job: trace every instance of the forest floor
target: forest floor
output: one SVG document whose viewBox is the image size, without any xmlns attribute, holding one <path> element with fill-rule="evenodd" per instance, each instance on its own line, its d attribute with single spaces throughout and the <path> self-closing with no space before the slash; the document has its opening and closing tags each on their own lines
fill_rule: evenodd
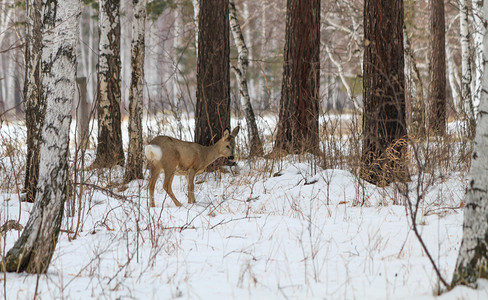
<svg viewBox="0 0 488 300">
<path fill-rule="evenodd" d="M 237 166 L 217 172 L 198 175 L 195 190 L 197 204 L 186 204 L 187 186 L 185 177 L 176 177 L 173 184 L 175 195 L 185 206 L 177 208 L 162 188 L 162 175 L 156 186 L 156 208 L 148 208 L 147 178 L 131 182 L 124 192 L 115 186 L 123 177 L 123 168 L 79 172 L 75 186 L 74 214 L 65 214 L 57 247 L 47 275 L 0 274 L 0 296 L 5 299 L 33 299 L 36 295 L 42 299 L 62 298 L 69 299 L 328 299 L 433 299 L 442 286 L 424 249 L 413 231 L 414 222 L 441 275 L 449 283 L 454 269 L 462 234 L 463 213 L 461 208 L 466 184 L 464 172 L 453 172 L 432 180 L 432 184 L 423 184 L 427 179 L 413 176 L 406 190 L 393 186 L 380 188 L 361 181 L 350 171 L 338 169 L 322 169 L 312 156 L 288 156 L 279 160 L 239 160 Z M 0 152 L 0 225 L 9 220 L 19 220 L 20 224 L 26 224 L 32 204 L 19 201 L 23 162 L 22 151 L 9 152 L 6 142 L 13 147 L 22 147 L 22 127 L 17 133 L 4 127 Z M 477 290 L 461 286 L 441 295 L 439 299 L 488 299 L 488 281 L 481 281 Z M 1 254 L 5 254 L 19 236 L 20 231 L 10 230 L 0 239 Z M 417 217 L 413 221 L 407 204 L 416 204 L 420 198 Z M 86 152 L 87 166 L 93 158 L 93 150 Z"/>
</svg>

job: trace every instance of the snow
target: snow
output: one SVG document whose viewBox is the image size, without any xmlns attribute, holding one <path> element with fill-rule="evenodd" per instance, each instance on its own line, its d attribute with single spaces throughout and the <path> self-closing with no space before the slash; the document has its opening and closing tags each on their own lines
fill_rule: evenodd
<svg viewBox="0 0 488 300">
<path fill-rule="evenodd" d="M 123 177 L 124 170 L 119 167 L 101 172 L 85 171 L 83 197 L 74 216 L 65 216 L 58 244 L 47 275 L 0 273 L 0 295 L 9 299 L 33 299 L 36 291 L 41 299 L 61 298 L 70 299 L 130 298 L 135 299 L 285 299 L 434 299 L 439 284 L 431 264 L 411 228 L 411 218 L 404 205 L 393 204 L 399 197 L 395 187 L 378 188 L 362 181 L 349 171 L 336 169 L 321 169 L 311 157 L 289 156 L 277 161 L 240 159 L 236 167 L 220 172 L 197 175 L 195 189 L 196 205 L 187 204 L 187 186 L 185 177 L 175 177 L 172 190 L 184 206 L 178 209 L 162 189 L 162 174 L 155 189 L 156 208 L 150 208 L 147 187 L 148 170 L 144 180 L 132 181 L 124 192 L 108 186 L 108 182 L 116 182 Z M 426 198 L 421 203 L 417 223 L 423 239 L 445 279 L 449 282 L 453 272 L 462 235 L 463 212 L 460 206 L 465 190 L 464 174 L 453 172 L 426 188 Z M 0 223 L 13 219 L 25 225 L 32 205 L 19 200 L 15 187 L 6 188 L 2 182 L 0 198 Z M 481 281 L 477 291 L 462 286 L 441 295 L 440 299 L 488 299 L 488 281 Z M 3 236 L 0 246 L 4 255 L 21 233 L 12 229 Z M 417 178 L 413 177 L 409 185 L 413 202 L 415 194 Z M 9 166 L 8 158 L 2 158 L 1 166 Z M 4 181 L 7 169 L 2 167 L 0 174 Z M 91 151 L 87 159 L 93 159 Z"/>
</svg>

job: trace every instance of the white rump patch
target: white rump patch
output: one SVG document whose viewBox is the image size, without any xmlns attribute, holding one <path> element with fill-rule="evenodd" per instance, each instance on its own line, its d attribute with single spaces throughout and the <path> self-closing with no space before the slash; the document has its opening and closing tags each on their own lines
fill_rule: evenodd
<svg viewBox="0 0 488 300">
<path fill-rule="evenodd" d="M 145 155 L 148 160 L 152 161 L 156 161 L 161 159 L 162 155 L 162 151 L 160 147 L 156 145 L 150 144 L 145 146 Z"/>
</svg>

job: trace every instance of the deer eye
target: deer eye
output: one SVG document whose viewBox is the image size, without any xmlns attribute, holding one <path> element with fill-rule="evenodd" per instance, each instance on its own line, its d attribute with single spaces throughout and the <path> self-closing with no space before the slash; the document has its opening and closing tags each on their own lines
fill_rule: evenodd
<svg viewBox="0 0 488 300">
<path fill-rule="evenodd" d="M 231 148 L 228 144 L 226 147 L 226 148 L 230 149 Z"/>
</svg>

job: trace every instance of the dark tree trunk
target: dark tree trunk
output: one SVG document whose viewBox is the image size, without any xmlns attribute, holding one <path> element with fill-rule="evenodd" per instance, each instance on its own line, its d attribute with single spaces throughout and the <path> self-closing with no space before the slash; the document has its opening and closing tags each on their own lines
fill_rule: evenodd
<svg viewBox="0 0 488 300">
<path fill-rule="evenodd" d="M 42 143 L 40 151 L 39 179 L 34 206 L 22 234 L 13 247 L 2 260 L 2 270 L 10 272 L 46 273 L 54 252 L 59 234 L 67 193 L 69 138 L 72 105 L 75 92 L 76 64 L 76 42 L 78 35 L 79 16 L 81 11 L 81 2 L 77 0 L 51 0 L 46 3 L 44 11 L 44 23 L 42 33 L 42 67 L 43 72 L 42 81 L 42 88 L 47 104 L 45 121 L 42 130 Z"/>
<path fill-rule="evenodd" d="M 195 142 L 204 145 L 211 145 L 219 139 L 226 128 L 230 128 L 230 63 L 229 56 L 230 52 L 229 39 L 229 5 L 228 0 L 206 0 L 200 2 L 198 42 L 197 93 L 197 99 L 195 115 L 195 134 L 194 138 Z"/>
<path fill-rule="evenodd" d="M 99 31 L 100 37 L 98 71 L 97 100 L 98 126 L 98 138 L 96 158 L 93 167 L 110 167 L 116 165 L 123 165 L 124 161 L 124 155 L 122 143 L 120 101 L 121 103 L 121 83 L 120 78 L 121 74 L 120 49 L 120 29 L 119 0 L 100 0 L 99 23 Z"/>
<path fill-rule="evenodd" d="M 405 138 L 407 134 L 405 118 L 405 111 L 404 88 L 405 84 L 404 73 L 403 20 L 403 0 L 365 0 L 364 13 L 364 28 L 365 42 L 363 80 L 363 99 L 364 103 L 363 120 L 363 144 L 360 173 L 361 178 L 376 185 L 383 186 L 395 181 L 405 181 L 408 177 L 405 163 L 407 147 Z"/>
<path fill-rule="evenodd" d="M 442 0 L 430 0 L 431 20 L 430 19 L 431 41 L 432 50 L 431 55 L 431 59 L 429 101 L 429 129 L 432 134 L 443 136 L 446 130 L 446 69 L 445 34 L 444 1 Z"/>
<path fill-rule="evenodd" d="M 41 28 L 42 24 L 41 15 L 41 0 L 28 0 L 27 5 L 25 51 L 25 63 L 24 98 L 26 103 L 27 151 L 26 166 L 24 186 L 24 190 L 27 202 L 33 202 L 35 198 L 36 188 L 39 170 L 39 157 L 41 138 L 41 132 L 44 120 L 45 108 L 45 100 L 41 92 L 41 70 L 40 66 L 41 58 Z"/>
<path fill-rule="evenodd" d="M 282 150 L 288 153 L 310 152 L 315 153 L 319 151 L 319 131 L 318 127 L 319 105 L 319 88 L 320 64 L 319 59 L 320 37 L 320 0 L 287 0 L 286 35 L 284 54 L 283 76 L 279 118 L 274 150 Z"/>
<path fill-rule="evenodd" d="M 131 82 L 129 94 L 129 145 L 128 154 L 124 179 L 126 183 L 136 179 L 143 179 L 142 165 L 143 167 L 142 115 L 143 89 L 144 71 L 145 38 L 146 0 L 133 0 L 134 14 L 132 33 L 132 47 L 131 66 L 132 70 L 131 77 Z"/>
</svg>

